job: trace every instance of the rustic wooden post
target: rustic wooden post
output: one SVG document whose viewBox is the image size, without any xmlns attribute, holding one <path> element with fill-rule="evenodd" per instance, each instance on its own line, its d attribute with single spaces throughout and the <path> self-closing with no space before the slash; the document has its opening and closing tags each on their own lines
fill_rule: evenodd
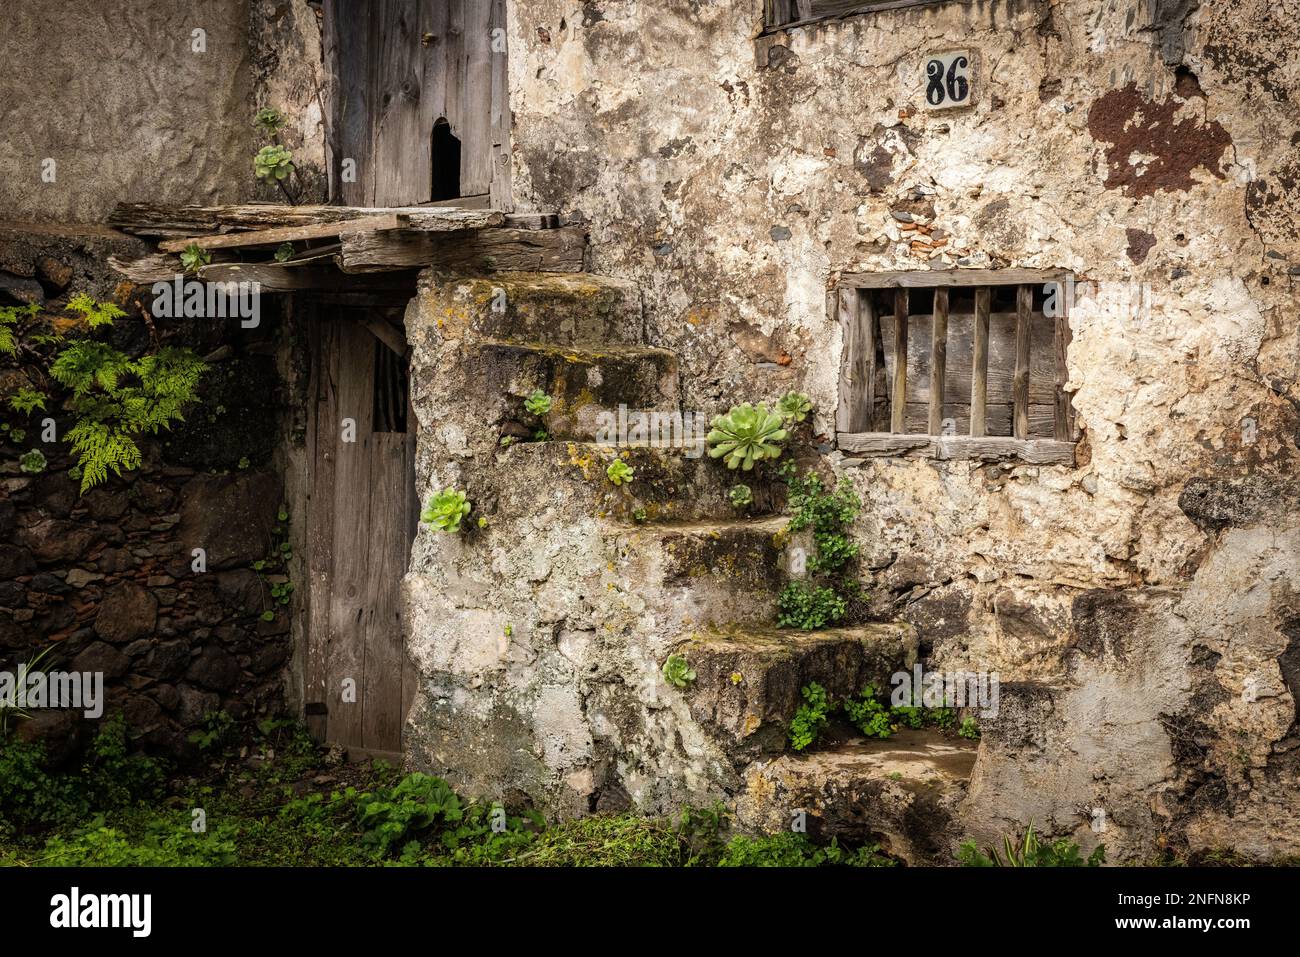
<svg viewBox="0 0 1300 957">
<path fill-rule="evenodd" d="M 942 428 L 946 365 L 946 353 L 949 307 L 949 290 L 945 287 L 935 288 L 931 332 L 930 396 L 928 430 L 931 435 L 941 434 Z"/>
<path fill-rule="evenodd" d="M 1055 379 L 1054 438 L 1061 441 L 1072 441 L 1074 429 L 1073 415 L 1070 398 L 1065 389 L 1068 378 L 1067 355 L 1071 337 L 1068 315 L 1068 282 L 1056 281 L 1058 311 L 1055 321 Z"/>
<path fill-rule="evenodd" d="M 908 289 L 899 287 L 895 292 L 894 330 L 895 370 L 891 400 L 891 432 L 896 433 L 903 433 L 905 428 L 908 339 Z"/>
<path fill-rule="evenodd" d="M 1017 289 L 1017 305 L 1015 351 L 1015 364 L 1013 382 L 1013 435 L 1019 439 L 1027 438 L 1029 434 L 1030 331 L 1032 311 L 1032 287 L 1023 283 Z"/>
<path fill-rule="evenodd" d="M 970 436 L 981 437 L 986 435 L 986 419 L 988 352 L 991 299 L 991 289 L 987 287 L 976 288 L 973 324 L 973 358 L 971 392 Z"/>
</svg>

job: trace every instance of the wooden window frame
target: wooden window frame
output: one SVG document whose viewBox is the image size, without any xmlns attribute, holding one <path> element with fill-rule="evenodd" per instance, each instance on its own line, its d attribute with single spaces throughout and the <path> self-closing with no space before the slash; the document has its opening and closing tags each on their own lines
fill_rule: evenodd
<svg viewBox="0 0 1300 957">
<path fill-rule="evenodd" d="M 763 0 L 763 33 L 768 34 L 832 20 L 891 10 L 958 2 L 966 3 L 971 0 L 873 0 L 841 0 L 822 4 L 832 8 L 816 14 L 811 12 L 813 0 Z"/>
<path fill-rule="evenodd" d="M 1068 270 L 997 269 L 993 270 L 942 270 L 844 274 L 830 296 L 843 334 L 843 344 L 836 425 L 838 449 L 856 457 L 914 457 L 944 460 L 1017 460 L 1032 464 L 1074 464 L 1079 433 L 1066 384 L 1067 378 L 1066 355 L 1070 341 L 1068 314 Z M 987 394 L 991 289 L 1000 286 L 1017 286 L 1012 436 L 987 436 Z M 955 288 L 974 289 L 970 427 L 968 435 L 939 434 L 944 417 L 949 291 Z M 1060 314 L 1054 317 L 1054 367 L 1053 438 L 1030 438 L 1030 358 L 1033 287 L 1057 283 Z M 908 302 L 911 289 L 934 290 L 935 300 L 931 325 L 928 433 L 905 433 L 907 382 Z M 887 374 L 877 361 L 878 345 L 883 349 L 885 338 L 879 328 L 882 322 L 892 322 L 895 374 L 888 384 L 888 430 L 883 430 L 878 377 Z M 894 313 L 877 316 L 865 306 L 868 291 L 894 290 Z"/>
</svg>

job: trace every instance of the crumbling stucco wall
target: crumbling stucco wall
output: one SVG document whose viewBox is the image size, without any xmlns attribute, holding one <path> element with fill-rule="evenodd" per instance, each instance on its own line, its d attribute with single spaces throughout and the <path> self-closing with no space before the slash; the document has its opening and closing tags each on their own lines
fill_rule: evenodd
<svg viewBox="0 0 1300 957">
<path fill-rule="evenodd" d="M 251 160 L 260 145 L 251 121 L 259 105 L 276 106 L 290 119 L 283 141 L 296 151 L 309 198 L 318 194 L 323 155 L 319 91 L 320 37 L 314 9 L 303 0 L 188 0 L 160 3 L 149 0 L 12 0 L 4 5 L 0 58 L 6 65 L 0 80 L 0 216 L 9 221 L 101 222 L 117 202 L 226 203 L 277 197 L 257 183 Z M 54 160 L 53 181 L 49 182 L 47 160 Z"/>
<path fill-rule="evenodd" d="M 680 355 L 683 405 L 708 411 L 802 387 L 818 401 L 817 430 L 830 442 L 841 340 L 825 297 L 838 272 L 953 266 L 1064 266 L 1100 282 L 1109 295 L 1075 303 L 1069 381 L 1084 434 L 1077 467 L 1012 468 L 906 461 L 841 462 L 869 503 L 859 527 L 879 613 L 914 621 L 932 666 L 994 671 L 1015 687 L 987 731 L 965 810 L 971 832 L 987 838 L 1033 819 L 1051 832 L 1105 843 L 1118 855 L 1150 853 L 1162 837 L 1265 854 L 1300 853 L 1292 760 L 1296 736 L 1296 499 L 1298 193 L 1294 1 L 1163 5 L 1129 0 L 994 0 L 883 12 L 794 31 L 755 50 L 760 2 L 517 0 L 510 9 L 515 198 L 520 208 L 559 209 L 590 224 L 592 271 L 636 281 L 644 291 L 650 342 Z M 946 114 L 923 110 L 921 57 L 954 46 L 976 51 L 975 106 Z M 908 213 L 927 230 L 905 232 L 893 212 Z M 1100 808 L 1108 829 L 1092 832 Z"/>
</svg>

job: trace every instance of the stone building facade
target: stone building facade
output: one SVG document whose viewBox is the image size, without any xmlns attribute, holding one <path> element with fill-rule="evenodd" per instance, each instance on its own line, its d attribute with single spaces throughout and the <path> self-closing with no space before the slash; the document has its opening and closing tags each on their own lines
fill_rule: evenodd
<svg viewBox="0 0 1300 957">
<path fill-rule="evenodd" d="M 834 833 L 878 835 L 911 860 L 946 860 L 961 835 L 989 839 L 1027 824 L 1135 859 L 1163 846 L 1228 847 L 1259 858 L 1300 852 L 1296 799 L 1298 582 L 1296 278 L 1300 270 L 1295 0 L 980 0 L 897 4 L 784 28 L 766 25 L 762 0 L 509 0 L 510 178 L 515 212 L 552 211 L 588 230 L 585 272 L 572 275 L 424 273 L 406 315 L 418 436 L 417 494 L 462 487 L 487 525 L 456 537 L 420 529 L 404 585 L 407 648 L 420 680 L 404 736 L 407 759 L 471 791 L 568 815 L 631 805 L 651 813 L 724 797 L 747 826 L 774 828 L 804 808 Z M 1065 387 L 1080 435 L 1071 464 L 860 456 L 836 444 L 845 342 L 834 298 L 846 275 L 951 270 L 1065 270 L 1080 284 L 1070 308 Z M 800 438 L 800 464 L 849 479 L 865 504 L 854 529 L 867 603 L 856 623 L 802 636 L 770 627 L 786 561 L 780 483 L 756 479 L 754 511 L 741 520 L 726 500 L 734 475 L 681 449 L 632 449 L 633 483 L 616 488 L 602 474 L 614 451 L 595 443 L 594 414 L 624 406 L 716 414 L 741 401 L 773 400 L 793 388 L 811 396 L 816 412 Z M 997 673 L 1002 698 L 976 749 L 888 755 L 782 754 L 783 732 L 806 681 L 836 682 L 837 695 L 921 661 L 928 668 Z M 317 9 L 298 0 L 222 4 L 239 81 L 198 85 L 177 125 L 186 141 L 244 136 L 226 113 L 274 104 L 298 119 L 292 135 L 321 191 L 326 177 Z M 166 202 L 248 200 L 244 176 L 213 158 L 177 179 L 166 150 L 150 152 Z M 7 218 L 99 221 L 122 178 L 111 165 L 81 193 L 44 204 L 5 181 Z M 970 103 L 953 110 L 927 109 L 925 61 L 953 49 L 970 55 Z M 534 386 L 557 398 L 551 441 L 501 445 L 502 433 Z M 698 674 L 686 691 L 666 684 L 659 669 L 671 652 L 684 650 Z M 143 140 L 168 143 L 168 121 L 152 117 Z M 16 144 L 5 160 L 27 164 L 42 146 Z"/>
</svg>

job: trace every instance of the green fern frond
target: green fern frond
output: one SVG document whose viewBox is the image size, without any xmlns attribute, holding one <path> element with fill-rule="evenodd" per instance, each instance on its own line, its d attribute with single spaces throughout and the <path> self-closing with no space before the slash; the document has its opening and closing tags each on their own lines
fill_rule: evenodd
<svg viewBox="0 0 1300 957">
<path fill-rule="evenodd" d="M 37 409 L 45 412 L 48 396 L 43 392 L 27 387 L 22 387 L 14 395 L 10 396 L 8 401 L 11 408 L 18 413 L 28 415 L 33 411 Z"/>
<path fill-rule="evenodd" d="M 66 436 L 74 454 L 78 456 L 78 464 L 82 471 L 81 489 L 83 493 L 92 487 L 107 480 L 109 470 L 120 476 L 123 470 L 132 470 L 138 468 L 142 460 L 140 449 L 129 435 L 104 423 L 83 420 L 76 423 Z"/>
<path fill-rule="evenodd" d="M 6 325 L 0 325 L 0 354 L 13 356 L 16 352 L 16 341 L 11 328 Z"/>
<path fill-rule="evenodd" d="M 110 302 L 98 302 L 88 295 L 82 293 L 73 297 L 66 306 L 67 311 L 78 313 L 83 321 L 92 329 L 105 325 L 111 325 L 114 319 L 125 317 L 126 313 L 116 305 Z"/>
<path fill-rule="evenodd" d="M 72 390 L 75 395 L 82 395 L 97 386 L 110 392 L 115 389 L 121 376 L 131 371 L 132 363 L 124 354 L 104 343 L 79 338 L 70 344 L 51 365 L 50 374 L 60 384 Z"/>
</svg>

